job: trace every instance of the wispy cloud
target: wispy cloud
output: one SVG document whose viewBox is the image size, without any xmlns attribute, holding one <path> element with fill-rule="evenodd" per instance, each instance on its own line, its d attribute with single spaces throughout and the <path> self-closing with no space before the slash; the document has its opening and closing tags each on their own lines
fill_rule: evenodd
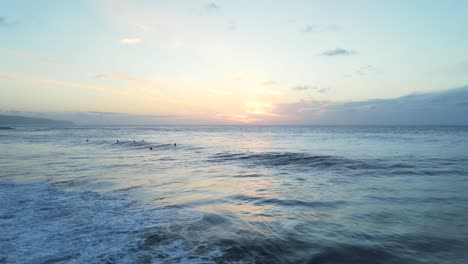
<svg viewBox="0 0 468 264">
<path fill-rule="evenodd" d="M 310 33 L 317 32 L 317 26 L 313 25 L 308 25 L 304 27 L 302 31 L 306 33 Z"/>
<path fill-rule="evenodd" d="M 258 118 L 254 118 L 250 116 L 246 115 L 238 114 L 217 114 L 216 113 L 215 118 L 220 118 L 218 119 L 230 121 L 230 123 L 234 123 L 235 124 L 240 122 L 241 123 L 247 123 L 245 124 L 256 122 L 260 120 Z"/>
<path fill-rule="evenodd" d="M 157 100 L 172 104 L 181 105 L 185 108 L 198 109 L 202 109 L 202 107 L 197 106 L 193 104 L 182 101 L 176 100 L 163 95 L 157 90 L 164 80 L 164 76 L 159 76 L 156 78 L 146 79 L 132 76 L 122 73 L 114 72 L 105 73 L 96 75 L 95 74 L 95 78 L 110 78 L 118 80 L 126 81 L 128 86 L 127 88 L 130 88 L 129 96 L 135 97 L 140 99 L 149 100 Z"/>
<path fill-rule="evenodd" d="M 138 44 L 142 42 L 142 40 L 138 38 L 122 38 L 124 39 L 120 39 L 120 43 L 127 45 L 131 45 Z"/>
<path fill-rule="evenodd" d="M 318 33 L 329 32 L 333 32 L 338 30 L 338 28 L 336 25 L 326 26 L 316 25 L 310 24 L 305 26 L 300 30 L 304 33 Z"/>
<path fill-rule="evenodd" d="M 4 16 L 0 16 L 0 26 L 8 26 L 9 24 Z"/>
<path fill-rule="evenodd" d="M 44 56 L 32 54 L 29 54 L 15 51 L 7 50 L 0 50 L 0 55 L 8 55 L 17 57 L 22 59 L 26 59 L 39 62 L 49 62 L 47 63 L 55 62 L 55 61 L 51 59 Z"/>
<path fill-rule="evenodd" d="M 232 95 L 232 92 L 228 91 L 221 90 L 215 89 L 210 89 L 209 92 L 214 94 L 225 95 Z"/>
<path fill-rule="evenodd" d="M 236 31 L 237 29 L 237 24 L 235 22 L 231 21 L 228 23 L 227 30 L 232 31 Z"/>
<path fill-rule="evenodd" d="M 375 73 L 378 72 L 378 69 L 371 65 L 368 65 L 361 67 L 355 70 L 355 74 L 358 75 L 362 76 L 367 75 L 371 73 Z"/>
<path fill-rule="evenodd" d="M 80 83 L 49 79 L 44 79 L 31 76 L 6 73 L 0 73 L 0 79 L 11 80 L 30 83 L 35 87 L 39 83 L 45 84 L 48 86 L 54 86 L 81 89 L 93 90 L 117 95 L 128 98 L 130 97 L 139 100 L 159 102 L 177 105 L 183 105 L 185 108 L 198 109 L 202 108 L 181 101 L 175 100 L 162 96 L 158 91 L 154 89 L 154 81 L 141 79 L 123 74 L 115 73 L 105 74 L 99 78 L 110 77 L 127 81 L 132 89 L 123 89 L 107 85 L 97 85 L 85 83 Z"/>
<path fill-rule="evenodd" d="M 220 9 L 220 6 L 215 3 L 211 2 L 212 3 L 207 3 L 205 6 L 205 7 L 207 10 L 216 11 Z"/>
<path fill-rule="evenodd" d="M 352 55 L 356 54 L 356 52 L 351 50 L 341 48 L 337 48 L 335 49 L 326 51 L 322 53 L 321 54 L 321 55 L 326 56 L 343 56 Z"/>
<path fill-rule="evenodd" d="M 297 85 L 299 86 L 294 86 L 292 89 L 292 90 L 297 91 L 302 91 L 314 89 L 316 88 L 315 86 L 307 85 Z"/>
<path fill-rule="evenodd" d="M 5 79 L 18 81 L 31 83 L 35 84 L 40 83 L 65 87 L 81 89 L 87 89 L 118 94 L 125 95 L 119 90 L 109 86 L 103 86 L 88 84 L 80 83 L 49 79 L 43 79 L 35 77 L 23 75 L 15 74 L 4 73 L 0 73 L 0 79 Z"/>
<path fill-rule="evenodd" d="M 221 12 L 221 6 L 214 2 L 208 2 L 195 9 L 193 14 L 197 16 L 204 17 L 209 17 L 213 16 L 214 17 Z"/>
<path fill-rule="evenodd" d="M 324 87 L 326 88 L 321 88 L 316 91 L 319 93 L 325 93 L 331 90 L 331 88 L 329 87 Z"/>
<path fill-rule="evenodd" d="M 262 81 L 262 86 L 269 87 L 275 87 L 279 85 L 279 83 L 275 81 L 264 81 L 263 83 Z"/>
<path fill-rule="evenodd" d="M 128 86 L 133 89 L 137 89 L 142 91 L 142 93 L 151 94 L 156 96 L 160 96 L 157 93 L 154 89 L 160 84 L 159 80 L 155 79 L 148 79 L 140 78 L 121 73 L 115 72 L 108 72 L 110 73 L 105 73 L 96 75 L 95 77 L 98 78 L 109 78 L 124 81 L 126 81 Z"/>
<path fill-rule="evenodd" d="M 145 24 L 139 23 L 131 20 L 127 22 L 129 23 L 129 24 L 144 32 L 147 32 L 151 30 L 151 27 Z"/>
<path fill-rule="evenodd" d="M 126 74 L 114 72 L 110 72 L 110 73 L 101 74 L 97 75 L 99 78 L 103 78 L 105 77 L 118 79 L 133 82 L 135 82 L 146 83 L 150 81 L 143 79 L 134 77 Z"/>
<path fill-rule="evenodd" d="M 257 93 L 268 95 L 279 95 L 281 92 L 277 88 L 279 85 L 280 84 L 274 81 L 263 81 L 260 88 L 259 86 L 255 91 Z"/>
<path fill-rule="evenodd" d="M 115 112 L 110 112 L 94 111 L 88 111 L 87 113 L 95 114 L 104 115 L 119 115 L 123 113 Z"/>
<path fill-rule="evenodd" d="M 114 112 L 99 111 L 67 112 L 33 112 L 9 110 L 4 110 L 0 109 L 0 114 L 15 115 L 33 117 L 48 118 L 58 120 L 68 120 L 80 125 L 138 125 L 173 124 L 173 122 L 180 123 L 187 122 L 190 117 L 185 116 L 169 115 L 145 114 L 134 114 Z"/>
<path fill-rule="evenodd" d="M 275 113 L 272 112 L 275 108 L 275 106 L 271 104 L 254 101 L 250 101 L 250 102 L 245 103 L 245 112 L 249 114 L 257 115 L 274 116 L 279 116 Z"/>
<path fill-rule="evenodd" d="M 299 85 L 292 87 L 293 92 L 294 91 L 314 91 L 320 93 L 325 93 L 332 89 L 328 87 L 320 87 L 316 85 Z"/>
<path fill-rule="evenodd" d="M 382 72 L 382 70 L 374 66 L 369 64 L 369 65 L 362 66 L 358 68 L 352 72 L 346 74 L 343 76 L 347 78 L 356 77 L 362 77 L 373 74 L 380 73 Z"/>
</svg>

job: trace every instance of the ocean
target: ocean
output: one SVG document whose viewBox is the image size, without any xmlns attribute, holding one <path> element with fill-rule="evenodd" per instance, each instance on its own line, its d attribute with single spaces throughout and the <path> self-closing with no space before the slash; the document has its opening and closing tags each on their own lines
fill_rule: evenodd
<svg viewBox="0 0 468 264">
<path fill-rule="evenodd" d="M 74 127 L 66 128 L 22 127 L 11 130 L 0 130 L 0 263 L 361 263 L 468 263 L 468 127 L 429 126 L 115 126 L 111 127 Z"/>
</svg>

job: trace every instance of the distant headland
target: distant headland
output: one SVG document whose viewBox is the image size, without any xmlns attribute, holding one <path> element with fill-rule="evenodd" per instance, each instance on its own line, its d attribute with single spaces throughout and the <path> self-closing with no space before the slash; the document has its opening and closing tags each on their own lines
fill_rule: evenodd
<svg viewBox="0 0 468 264">
<path fill-rule="evenodd" d="M 4 115 L 0 115 L 0 129 L 12 129 L 11 126 L 73 126 L 74 124 L 75 123 L 69 121 L 57 120 L 42 118 L 37 118 L 20 116 Z"/>
</svg>

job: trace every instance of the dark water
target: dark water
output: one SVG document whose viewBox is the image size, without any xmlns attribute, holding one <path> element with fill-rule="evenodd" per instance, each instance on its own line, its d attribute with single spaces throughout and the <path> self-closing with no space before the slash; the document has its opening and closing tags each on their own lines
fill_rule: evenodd
<svg viewBox="0 0 468 264">
<path fill-rule="evenodd" d="M 468 127 L 232 127 L 228 126 L 186 127 L 123 127 L 50 129 L 46 128 L 24 128 L 0 131 L 0 263 L 468 263 Z"/>
</svg>

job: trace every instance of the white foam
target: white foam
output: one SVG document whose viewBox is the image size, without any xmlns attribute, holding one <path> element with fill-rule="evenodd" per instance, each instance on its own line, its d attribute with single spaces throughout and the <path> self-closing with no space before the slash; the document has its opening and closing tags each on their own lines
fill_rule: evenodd
<svg viewBox="0 0 468 264">
<path fill-rule="evenodd" d="M 210 263 L 212 259 L 223 254 L 218 249 L 200 250 L 201 244 L 188 227 L 202 218 L 201 213 L 173 207 L 150 207 L 137 205 L 116 195 L 91 192 L 68 192 L 48 183 L 0 183 L 0 200 L 3 204 L 0 208 L 0 260 L 17 263 L 37 263 L 66 261 L 68 263 L 91 263 L 102 262 L 133 263 L 142 259 L 153 262 Z M 152 234 L 157 234 L 161 239 L 151 241 L 146 238 Z"/>
</svg>

